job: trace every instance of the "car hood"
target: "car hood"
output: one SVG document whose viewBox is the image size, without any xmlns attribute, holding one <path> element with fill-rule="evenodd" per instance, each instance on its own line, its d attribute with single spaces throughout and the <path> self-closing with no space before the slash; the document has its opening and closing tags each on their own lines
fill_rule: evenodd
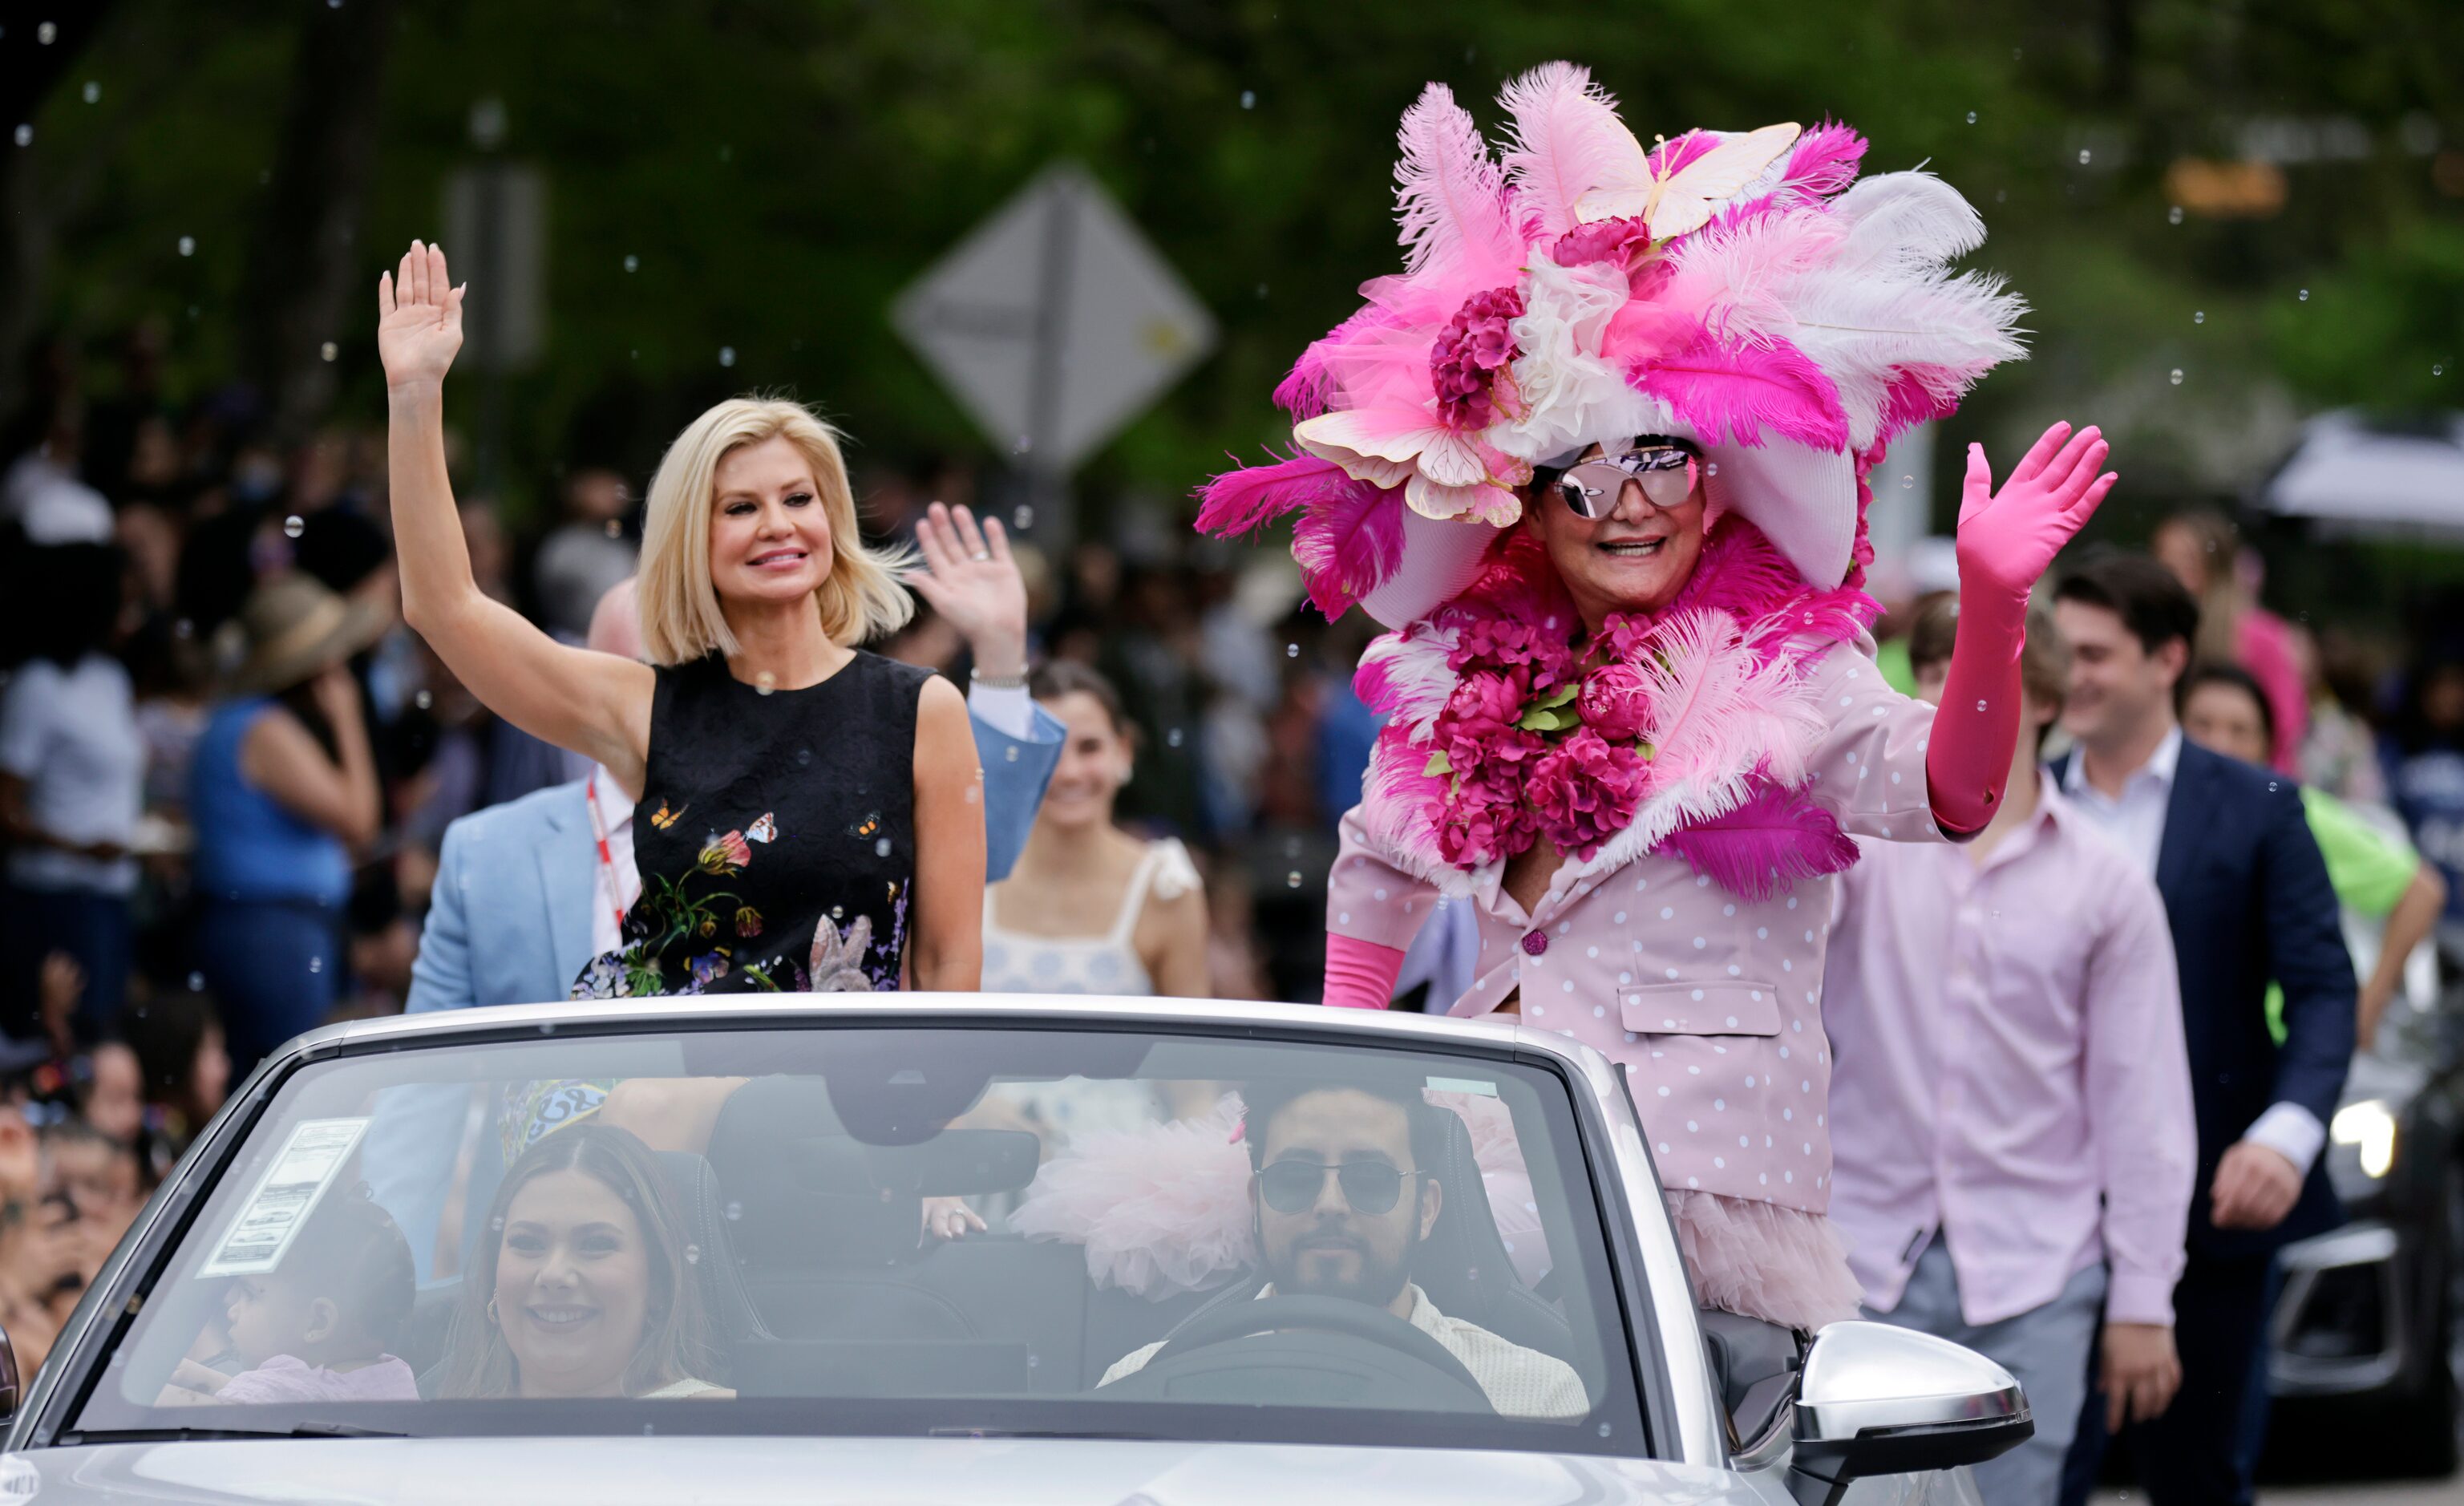
<svg viewBox="0 0 2464 1506">
<path fill-rule="evenodd" d="M 369 1506 L 445 1500 L 531 1506 L 546 1500 L 589 1500 L 593 1506 L 791 1502 L 834 1506 L 979 1506 L 992 1501 L 1069 1506 L 1208 1506 L 1340 1498 L 1369 1506 L 1430 1506 L 1455 1500 L 1491 1506 L 1587 1502 L 1769 1506 L 1740 1476 L 1724 1471 L 1631 1459 L 1495 1451 L 1043 1439 L 788 1439 L 695 1436 L 672 1438 L 283 1439 L 91 1445 L 0 1455 L 0 1506 L 141 1500 L 153 1503 L 334 1502 Z"/>
</svg>

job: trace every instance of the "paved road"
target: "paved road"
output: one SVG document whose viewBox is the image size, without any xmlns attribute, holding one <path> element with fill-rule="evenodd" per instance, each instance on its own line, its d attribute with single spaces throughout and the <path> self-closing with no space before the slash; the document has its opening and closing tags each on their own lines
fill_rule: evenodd
<svg viewBox="0 0 2464 1506">
<path fill-rule="evenodd" d="M 2314 1485 L 2263 1488 L 2258 1492 L 2258 1506 L 2464 1506 L 2464 1476 L 2454 1476 L 2443 1481 L 2414 1481 L 2341 1485 Z M 2097 1498 L 2097 1506 L 2146 1506 L 2144 1498 L 2134 1492 L 2103 1492 Z"/>
</svg>

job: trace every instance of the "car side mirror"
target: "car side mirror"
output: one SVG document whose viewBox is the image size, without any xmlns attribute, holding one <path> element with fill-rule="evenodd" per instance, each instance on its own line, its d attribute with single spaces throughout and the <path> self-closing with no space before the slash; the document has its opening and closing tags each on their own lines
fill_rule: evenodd
<svg viewBox="0 0 2464 1506">
<path fill-rule="evenodd" d="M 2035 1431 L 2031 1411 L 2017 1380 L 2003 1367 L 1969 1349 L 1927 1334 L 1887 1324 L 1854 1320 L 1833 1323 L 1816 1335 L 1804 1363 L 1795 1405 L 1791 1489 L 1802 1506 L 1835 1506 L 1849 1484 L 1861 1477 L 1947 1469 L 1990 1460 L 2026 1441 Z"/>
</svg>

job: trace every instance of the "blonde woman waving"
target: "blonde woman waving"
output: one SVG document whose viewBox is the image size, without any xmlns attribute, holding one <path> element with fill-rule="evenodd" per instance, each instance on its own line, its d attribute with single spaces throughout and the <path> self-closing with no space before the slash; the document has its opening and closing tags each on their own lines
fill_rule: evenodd
<svg viewBox="0 0 2464 1506">
<path fill-rule="evenodd" d="M 670 447 L 651 483 L 638 589 L 647 663 L 565 646 L 476 588 L 451 496 L 443 437 L 441 384 L 460 344 L 464 289 L 450 283 L 443 251 L 418 242 L 381 283 L 379 344 L 388 382 L 392 505 L 407 620 L 487 706 L 531 734 L 592 759 L 637 801 L 632 841 L 641 888 L 623 915 L 618 947 L 592 960 L 573 985 L 576 997 L 763 990 L 974 989 L 979 982 L 985 831 L 967 703 L 954 685 L 855 647 L 910 616 L 900 559 L 864 546 L 836 434 L 798 404 L 737 398 L 694 419 Z"/>
</svg>

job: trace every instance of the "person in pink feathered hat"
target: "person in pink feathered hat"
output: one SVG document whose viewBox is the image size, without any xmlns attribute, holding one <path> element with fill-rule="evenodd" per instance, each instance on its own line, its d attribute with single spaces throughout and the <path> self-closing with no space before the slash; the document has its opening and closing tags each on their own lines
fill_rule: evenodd
<svg viewBox="0 0 2464 1506">
<path fill-rule="evenodd" d="M 1843 125 L 1691 133 L 1643 147 L 1583 69 L 1557 62 L 1509 83 L 1501 100 L 1513 130 L 1500 162 L 1444 86 L 1433 83 L 1403 119 L 1397 183 L 1406 271 L 1366 284 L 1367 305 L 1308 349 L 1277 396 L 1296 419 L 1292 458 L 1218 477 L 1205 488 L 1199 528 L 1231 535 L 1295 514 L 1293 548 L 1316 604 L 1331 616 L 1358 605 L 1393 630 L 1364 654 L 1355 686 L 1386 721 L 1330 885 L 1327 1003 L 1383 1008 L 1405 946 L 1442 897 L 1476 906 L 1482 971 L 1450 1013 L 1513 1011 L 1625 1062 L 1703 1302 L 1805 1330 L 1856 1313 L 1859 1293 L 1825 1211 L 1831 1179 L 1820 984 L 1834 876 L 1857 860 L 1856 837 L 1958 841 L 1987 825 L 2007 777 L 2020 716 L 2019 656 L 2028 591 L 2113 485 L 2099 432 L 2056 425 L 1996 488 L 1981 448 L 1970 448 L 1957 537 L 1963 626 L 1941 710 L 1891 691 L 1875 666 L 1863 576 L 1865 474 L 1904 427 L 1946 414 L 1990 366 L 2016 357 L 2020 302 L 1989 277 L 1947 268 L 1983 240 L 1976 212 L 1939 178 L 1914 171 L 1857 177 L 1864 142 Z"/>
</svg>

